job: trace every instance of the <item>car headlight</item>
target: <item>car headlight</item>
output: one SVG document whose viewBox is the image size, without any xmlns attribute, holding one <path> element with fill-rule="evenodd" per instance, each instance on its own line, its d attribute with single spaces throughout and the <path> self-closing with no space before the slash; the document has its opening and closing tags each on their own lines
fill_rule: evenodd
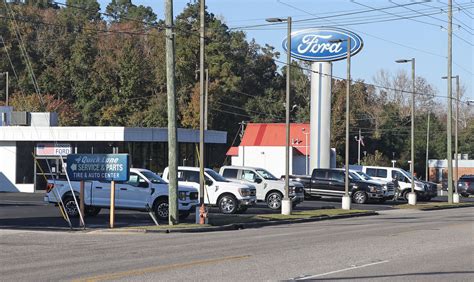
<svg viewBox="0 0 474 282">
<path fill-rule="evenodd" d="M 289 194 L 295 194 L 296 188 L 294 186 L 290 186 L 288 190 Z"/>
<path fill-rule="evenodd" d="M 182 201 L 186 200 L 186 192 L 184 191 L 180 191 L 179 190 L 178 195 L 179 200 L 184 200 Z"/>
<path fill-rule="evenodd" d="M 251 195 L 251 189 L 247 188 L 239 188 L 239 192 L 242 197 L 247 197 Z"/>
</svg>

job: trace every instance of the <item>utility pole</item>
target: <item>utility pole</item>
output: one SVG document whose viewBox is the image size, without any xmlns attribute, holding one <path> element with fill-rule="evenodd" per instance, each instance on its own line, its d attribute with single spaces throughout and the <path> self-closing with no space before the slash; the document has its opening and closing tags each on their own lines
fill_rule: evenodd
<svg viewBox="0 0 474 282">
<path fill-rule="evenodd" d="M 177 143 L 176 110 L 175 72 L 175 50 L 173 24 L 173 0 L 165 0 L 165 4 L 166 48 L 166 59 L 167 81 L 167 92 L 168 114 L 168 134 L 169 184 L 169 225 L 174 225 L 179 223 L 178 198 L 177 164 Z"/>
<path fill-rule="evenodd" d="M 426 143 L 426 158 L 425 179 L 427 181 L 429 181 L 429 143 L 430 125 L 430 116 L 431 112 L 429 110 L 427 120 L 427 126 Z"/>
<path fill-rule="evenodd" d="M 452 73 L 452 0 L 448 0 L 448 51 L 447 80 L 448 84 L 447 89 L 448 98 L 447 121 L 447 152 L 448 174 L 448 202 L 453 204 L 453 175 L 452 152 L 452 79 L 451 81 Z"/>
<path fill-rule="evenodd" d="M 199 220 L 198 224 L 205 224 L 205 209 L 204 196 L 205 190 L 204 163 L 204 146 L 205 114 L 205 93 L 204 89 L 205 85 L 204 79 L 205 75 L 205 60 L 204 55 L 205 57 L 205 0 L 200 0 L 200 142 L 199 146 L 200 182 L 199 197 L 200 195 Z"/>
<path fill-rule="evenodd" d="M 204 113 L 205 111 L 204 118 L 204 129 L 207 130 L 208 128 L 208 98 L 209 80 L 209 70 L 207 67 L 205 70 L 206 79 L 205 77 L 206 82 L 205 85 L 205 96 Z"/>
</svg>

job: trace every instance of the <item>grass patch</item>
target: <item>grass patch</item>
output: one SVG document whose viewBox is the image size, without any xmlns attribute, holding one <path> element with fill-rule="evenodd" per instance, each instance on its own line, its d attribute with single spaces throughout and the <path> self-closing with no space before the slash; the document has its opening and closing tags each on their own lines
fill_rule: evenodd
<svg viewBox="0 0 474 282">
<path fill-rule="evenodd" d="M 213 214 L 209 219 L 209 223 L 214 226 L 224 225 L 236 223 L 245 223 L 260 222 L 276 220 L 299 219 L 303 219 L 322 216 L 331 216 L 363 212 L 367 212 L 364 210 L 353 210 L 331 209 L 315 209 L 317 210 L 298 211 L 294 211 L 291 215 L 273 214 L 251 215 L 231 215 Z"/>
<path fill-rule="evenodd" d="M 445 202 L 441 202 L 443 203 L 421 203 L 416 205 L 412 205 L 406 204 L 394 206 L 395 208 L 406 209 L 417 209 L 421 210 L 430 209 L 445 209 L 450 208 L 467 207 L 474 206 L 474 203 L 464 203 L 452 204 Z"/>
<path fill-rule="evenodd" d="M 209 223 L 202 225 L 191 223 L 181 223 L 177 225 L 163 225 L 157 226 L 153 225 L 149 226 L 132 226 L 120 228 L 116 228 L 115 231 L 126 230 L 145 230 L 149 231 L 158 230 L 170 230 L 194 228 L 202 228 L 227 225 L 233 224 L 254 223 L 273 221 L 293 219 L 304 219 L 323 216 L 332 216 L 350 214 L 364 212 L 368 212 L 365 210 L 353 210 L 331 209 L 316 209 L 314 210 L 294 211 L 292 215 L 272 214 L 251 215 L 243 214 L 234 215 L 214 214 L 210 214 Z"/>
</svg>

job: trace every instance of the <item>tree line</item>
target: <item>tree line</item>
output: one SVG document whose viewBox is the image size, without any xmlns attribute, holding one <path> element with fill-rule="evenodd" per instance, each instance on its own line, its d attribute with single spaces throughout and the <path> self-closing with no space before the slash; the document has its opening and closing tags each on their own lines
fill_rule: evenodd
<svg viewBox="0 0 474 282">
<path fill-rule="evenodd" d="M 16 1 L 0 4 L 1 70 L 10 72 L 10 104 L 17 110 L 40 111 L 55 111 L 59 113 L 61 125 L 83 125 L 167 127 L 167 114 L 164 22 L 148 7 L 136 5 L 130 0 L 111 0 L 102 14 L 97 0 L 67 0 L 65 4 L 47 0 Z M 230 144 L 239 131 L 239 122 L 284 122 L 285 77 L 286 69 L 274 47 L 259 45 L 242 31 L 230 29 L 223 19 L 208 11 L 206 15 L 206 67 L 209 73 L 209 129 L 228 131 Z M 410 113 L 409 104 L 411 81 L 405 72 L 394 74 L 381 70 L 374 74 L 374 84 L 368 84 L 361 80 L 351 82 L 351 138 L 361 132 L 364 137 L 363 164 L 389 165 L 392 158 L 396 159 L 401 167 L 407 167 L 410 150 Z M 176 48 L 176 81 L 179 127 L 199 128 L 199 2 L 189 2 L 176 18 L 174 27 Z M 437 91 L 423 77 L 416 77 L 417 101 L 415 138 L 416 154 L 416 171 L 423 175 L 426 140 L 427 118 L 430 113 L 430 158 L 446 158 L 446 100 L 436 99 Z M 305 62 L 292 61 L 291 121 L 296 122 L 309 122 L 309 102 L 310 68 Z M 338 163 L 342 164 L 344 149 L 345 79 L 333 79 L 332 118 L 332 145 L 338 152 Z M 472 111 L 463 106 L 460 121 L 460 151 L 474 156 L 474 120 Z M 351 164 L 357 161 L 357 142 L 351 139 Z M 5 100 L 5 81 L 0 82 L 0 96 Z"/>
</svg>

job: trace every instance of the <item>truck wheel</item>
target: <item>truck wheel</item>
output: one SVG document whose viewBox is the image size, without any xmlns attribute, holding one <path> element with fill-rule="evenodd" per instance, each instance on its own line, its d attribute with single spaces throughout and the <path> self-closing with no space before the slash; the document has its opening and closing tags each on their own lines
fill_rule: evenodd
<svg viewBox="0 0 474 282">
<path fill-rule="evenodd" d="M 237 212 L 238 208 L 237 199 L 234 197 L 236 196 L 226 194 L 226 195 L 221 196 L 218 201 L 218 206 L 221 213 L 226 214 L 233 214 Z"/>
<path fill-rule="evenodd" d="M 168 220 L 169 214 L 169 204 L 167 199 L 161 199 L 157 200 L 154 206 L 154 212 L 156 217 L 160 220 Z"/>
<path fill-rule="evenodd" d="M 355 203 L 360 204 L 364 204 L 366 203 L 368 198 L 366 193 L 362 191 L 356 191 L 352 196 L 354 204 Z"/>
<path fill-rule="evenodd" d="M 79 211 L 77 207 L 73 197 L 71 196 L 72 197 L 67 197 L 63 200 L 64 208 L 65 211 L 69 217 L 78 217 L 79 215 Z"/>
<path fill-rule="evenodd" d="M 90 217 L 97 216 L 101 210 L 101 208 L 88 206 L 85 206 L 85 207 L 84 211 L 86 216 Z"/>
<path fill-rule="evenodd" d="M 275 210 L 281 208 L 282 194 L 279 192 L 272 192 L 267 195 L 266 202 L 268 207 Z"/>
</svg>

